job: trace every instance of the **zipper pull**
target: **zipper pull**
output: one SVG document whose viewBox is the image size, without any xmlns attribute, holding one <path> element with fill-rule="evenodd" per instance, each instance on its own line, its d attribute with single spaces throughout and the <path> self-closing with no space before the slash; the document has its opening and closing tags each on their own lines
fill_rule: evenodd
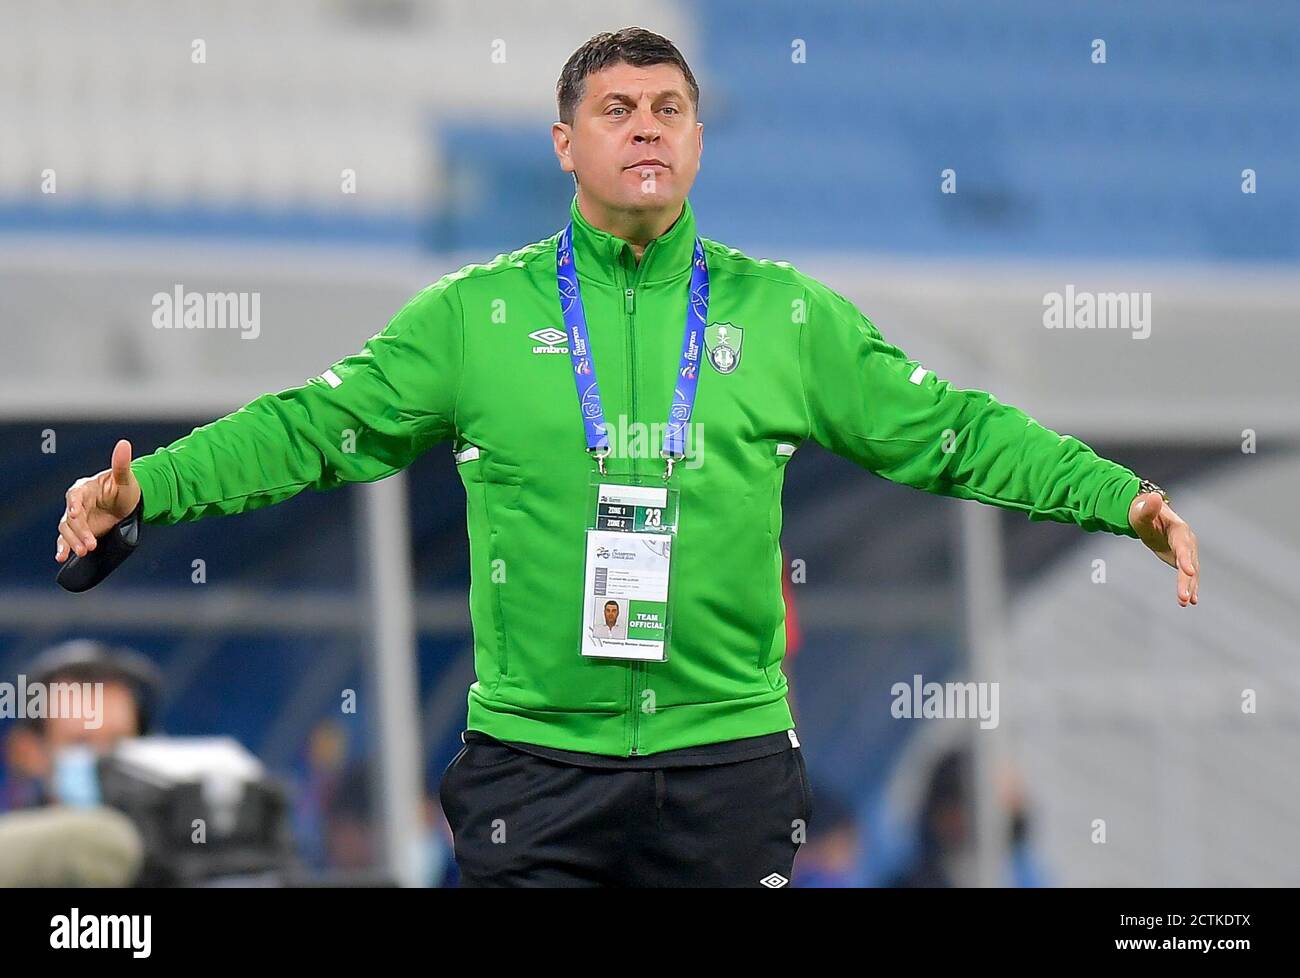
<svg viewBox="0 0 1300 978">
<path fill-rule="evenodd" d="M 635 293 L 633 288 L 627 288 L 625 291 L 625 311 L 629 314 L 634 313 L 634 297 Z"/>
</svg>

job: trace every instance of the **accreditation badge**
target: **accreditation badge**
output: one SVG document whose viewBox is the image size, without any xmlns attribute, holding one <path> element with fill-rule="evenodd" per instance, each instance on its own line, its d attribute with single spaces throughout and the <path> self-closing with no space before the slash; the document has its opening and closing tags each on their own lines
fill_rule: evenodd
<svg viewBox="0 0 1300 978">
<path fill-rule="evenodd" d="M 643 485 L 636 478 L 618 479 L 602 474 L 593 474 L 586 542 L 585 580 L 583 594 L 581 654 L 585 656 L 645 661 L 666 661 L 670 626 L 668 602 L 673 546 L 676 537 L 679 496 L 678 490 L 664 485 L 661 477 L 646 478 Z"/>
</svg>

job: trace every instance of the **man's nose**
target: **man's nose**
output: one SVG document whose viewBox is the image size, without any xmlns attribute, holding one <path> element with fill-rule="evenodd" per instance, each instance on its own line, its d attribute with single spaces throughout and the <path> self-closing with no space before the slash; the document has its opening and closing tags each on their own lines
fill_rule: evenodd
<svg viewBox="0 0 1300 978">
<path fill-rule="evenodd" d="M 638 141 L 649 142 L 657 140 L 660 135 L 660 127 L 652 111 L 640 111 L 635 137 Z"/>
</svg>

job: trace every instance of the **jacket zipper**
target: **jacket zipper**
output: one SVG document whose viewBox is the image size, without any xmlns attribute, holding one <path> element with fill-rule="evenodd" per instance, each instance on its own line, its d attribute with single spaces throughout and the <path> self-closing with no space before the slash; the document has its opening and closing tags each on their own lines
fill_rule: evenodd
<svg viewBox="0 0 1300 978">
<path fill-rule="evenodd" d="M 630 423 L 634 423 L 638 417 L 636 378 L 637 368 L 635 334 L 635 290 L 650 250 L 654 245 L 653 241 L 648 244 L 637 265 L 631 283 L 628 282 L 626 271 L 623 267 L 624 291 L 624 310 L 627 321 L 629 376 Z M 640 707 L 639 702 L 641 681 L 644 675 L 644 663 L 633 661 L 632 666 L 632 694 L 630 706 L 632 713 L 632 738 L 630 757 L 639 754 L 639 723 Z M 629 458 L 630 470 L 634 476 L 637 471 L 636 458 Z"/>
</svg>

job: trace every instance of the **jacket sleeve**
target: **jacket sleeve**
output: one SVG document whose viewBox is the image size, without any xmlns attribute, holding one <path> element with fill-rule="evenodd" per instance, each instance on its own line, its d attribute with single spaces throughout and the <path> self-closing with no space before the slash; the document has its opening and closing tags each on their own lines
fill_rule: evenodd
<svg viewBox="0 0 1300 978">
<path fill-rule="evenodd" d="M 810 437 L 823 446 L 892 481 L 933 493 L 978 501 L 1027 513 L 1029 520 L 1074 523 L 1086 530 L 1137 537 L 1128 520 L 1128 507 L 1138 491 L 1139 477 L 1130 469 L 1099 456 L 1079 439 L 1047 429 L 1018 408 L 1002 403 L 985 391 L 957 389 L 884 340 L 877 328 L 845 298 L 817 283 L 808 289 L 807 314 L 800 341 L 800 362 L 809 418 Z"/>
<path fill-rule="evenodd" d="M 433 445 L 453 437 L 463 349 L 462 309 L 450 275 L 419 292 L 358 352 L 339 361 L 303 385 L 260 396 L 234 412 L 202 426 L 151 455 L 132 460 L 132 470 L 142 487 L 144 522 L 166 524 L 245 512 L 287 500 L 305 489 L 328 490 L 344 483 L 378 481 L 400 470 Z"/>
</svg>

